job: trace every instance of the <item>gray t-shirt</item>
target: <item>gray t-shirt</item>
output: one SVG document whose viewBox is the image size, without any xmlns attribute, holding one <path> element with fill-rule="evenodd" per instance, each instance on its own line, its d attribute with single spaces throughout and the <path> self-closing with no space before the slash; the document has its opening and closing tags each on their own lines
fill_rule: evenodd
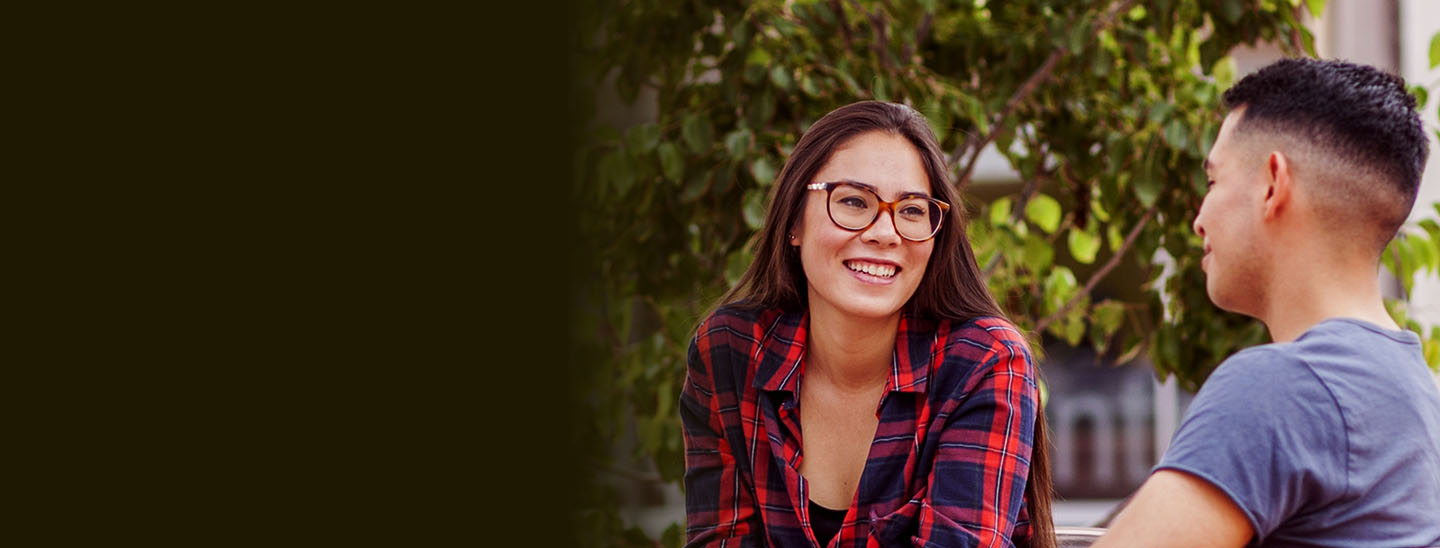
<svg viewBox="0 0 1440 548">
<path fill-rule="evenodd" d="M 1257 533 L 1250 546 L 1418 547 L 1440 545 L 1440 392 L 1422 357 L 1418 337 L 1410 331 L 1390 331 L 1359 320 L 1331 319 L 1319 323 L 1293 342 L 1262 345 L 1239 352 L 1221 364 L 1201 388 L 1157 469 L 1173 469 L 1196 475 L 1220 488 L 1241 508 Z"/>
</svg>

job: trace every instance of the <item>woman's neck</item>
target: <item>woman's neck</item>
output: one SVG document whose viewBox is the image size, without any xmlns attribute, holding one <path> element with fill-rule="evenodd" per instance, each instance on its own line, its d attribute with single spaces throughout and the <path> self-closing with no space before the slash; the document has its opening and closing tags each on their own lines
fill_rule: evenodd
<svg viewBox="0 0 1440 548">
<path fill-rule="evenodd" d="M 807 342 L 807 376 L 819 375 L 838 387 L 856 390 L 867 390 L 887 380 L 895 346 L 900 315 L 871 320 L 849 316 L 834 310 L 812 307 Z"/>
</svg>

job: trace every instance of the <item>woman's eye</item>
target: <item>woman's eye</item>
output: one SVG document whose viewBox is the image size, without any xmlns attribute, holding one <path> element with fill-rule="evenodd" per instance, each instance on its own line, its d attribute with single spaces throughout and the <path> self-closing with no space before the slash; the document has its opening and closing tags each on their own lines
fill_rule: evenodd
<svg viewBox="0 0 1440 548">
<path fill-rule="evenodd" d="M 850 207 L 861 209 L 868 207 L 868 205 L 863 199 L 856 197 L 849 197 L 838 200 L 838 203 Z"/>
<path fill-rule="evenodd" d="M 901 215 L 911 218 L 922 218 L 926 216 L 927 212 L 924 208 L 913 205 L 909 206 L 903 207 L 900 212 Z"/>
</svg>

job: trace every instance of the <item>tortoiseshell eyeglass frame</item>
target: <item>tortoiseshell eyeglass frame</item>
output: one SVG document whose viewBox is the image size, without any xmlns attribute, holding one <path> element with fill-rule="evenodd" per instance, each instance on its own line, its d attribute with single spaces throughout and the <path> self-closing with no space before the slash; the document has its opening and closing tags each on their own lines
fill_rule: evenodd
<svg viewBox="0 0 1440 548">
<path fill-rule="evenodd" d="M 835 226 L 850 231 L 858 232 L 869 228 L 879 217 L 881 211 L 890 211 L 892 223 L 897 234 L 908 241 L 921 242 L 932 239 L 939 231 L 943 225 L 945 217 L 951 206 L 943 201 L 917 193 L 911 193 L 903 194 L 897 201 L 886 201 L 880 198 L 876 190 L 869 185 L 850 181 L 837 181 L 833 182 L 819 182 L 806 185 L 806 190 L 823 190 L 827 192 L 826 205 L 827 215 Z M 863 190 L 874 196 L 878 204 L 874 217 L 864 226 L 857 228 L 853 228 L 845 226 L 836 221 L 830 207 L 833 190 L 841 186 L 848 186 Z M 912 198 L 921 198 L 936 205 L 940 208 L 941 214 L 931 234 L 923 238 L 912 238 L 903 234 L 895 220 L 895 206 L 901 202 Z"/>
</svg>

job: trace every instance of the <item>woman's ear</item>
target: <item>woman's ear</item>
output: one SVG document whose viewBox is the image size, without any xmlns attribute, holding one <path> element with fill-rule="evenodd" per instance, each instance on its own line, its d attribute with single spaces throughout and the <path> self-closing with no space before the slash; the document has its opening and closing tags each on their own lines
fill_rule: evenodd
<svg viewBox="0 0 1440 548">
<path fill-rule="evenodd" d="M 800 245 L 800 236 L 797 229 L 792 229 L 788 235 L 788 240 L 791 245 L 798 248 Z"/>
</svg>

